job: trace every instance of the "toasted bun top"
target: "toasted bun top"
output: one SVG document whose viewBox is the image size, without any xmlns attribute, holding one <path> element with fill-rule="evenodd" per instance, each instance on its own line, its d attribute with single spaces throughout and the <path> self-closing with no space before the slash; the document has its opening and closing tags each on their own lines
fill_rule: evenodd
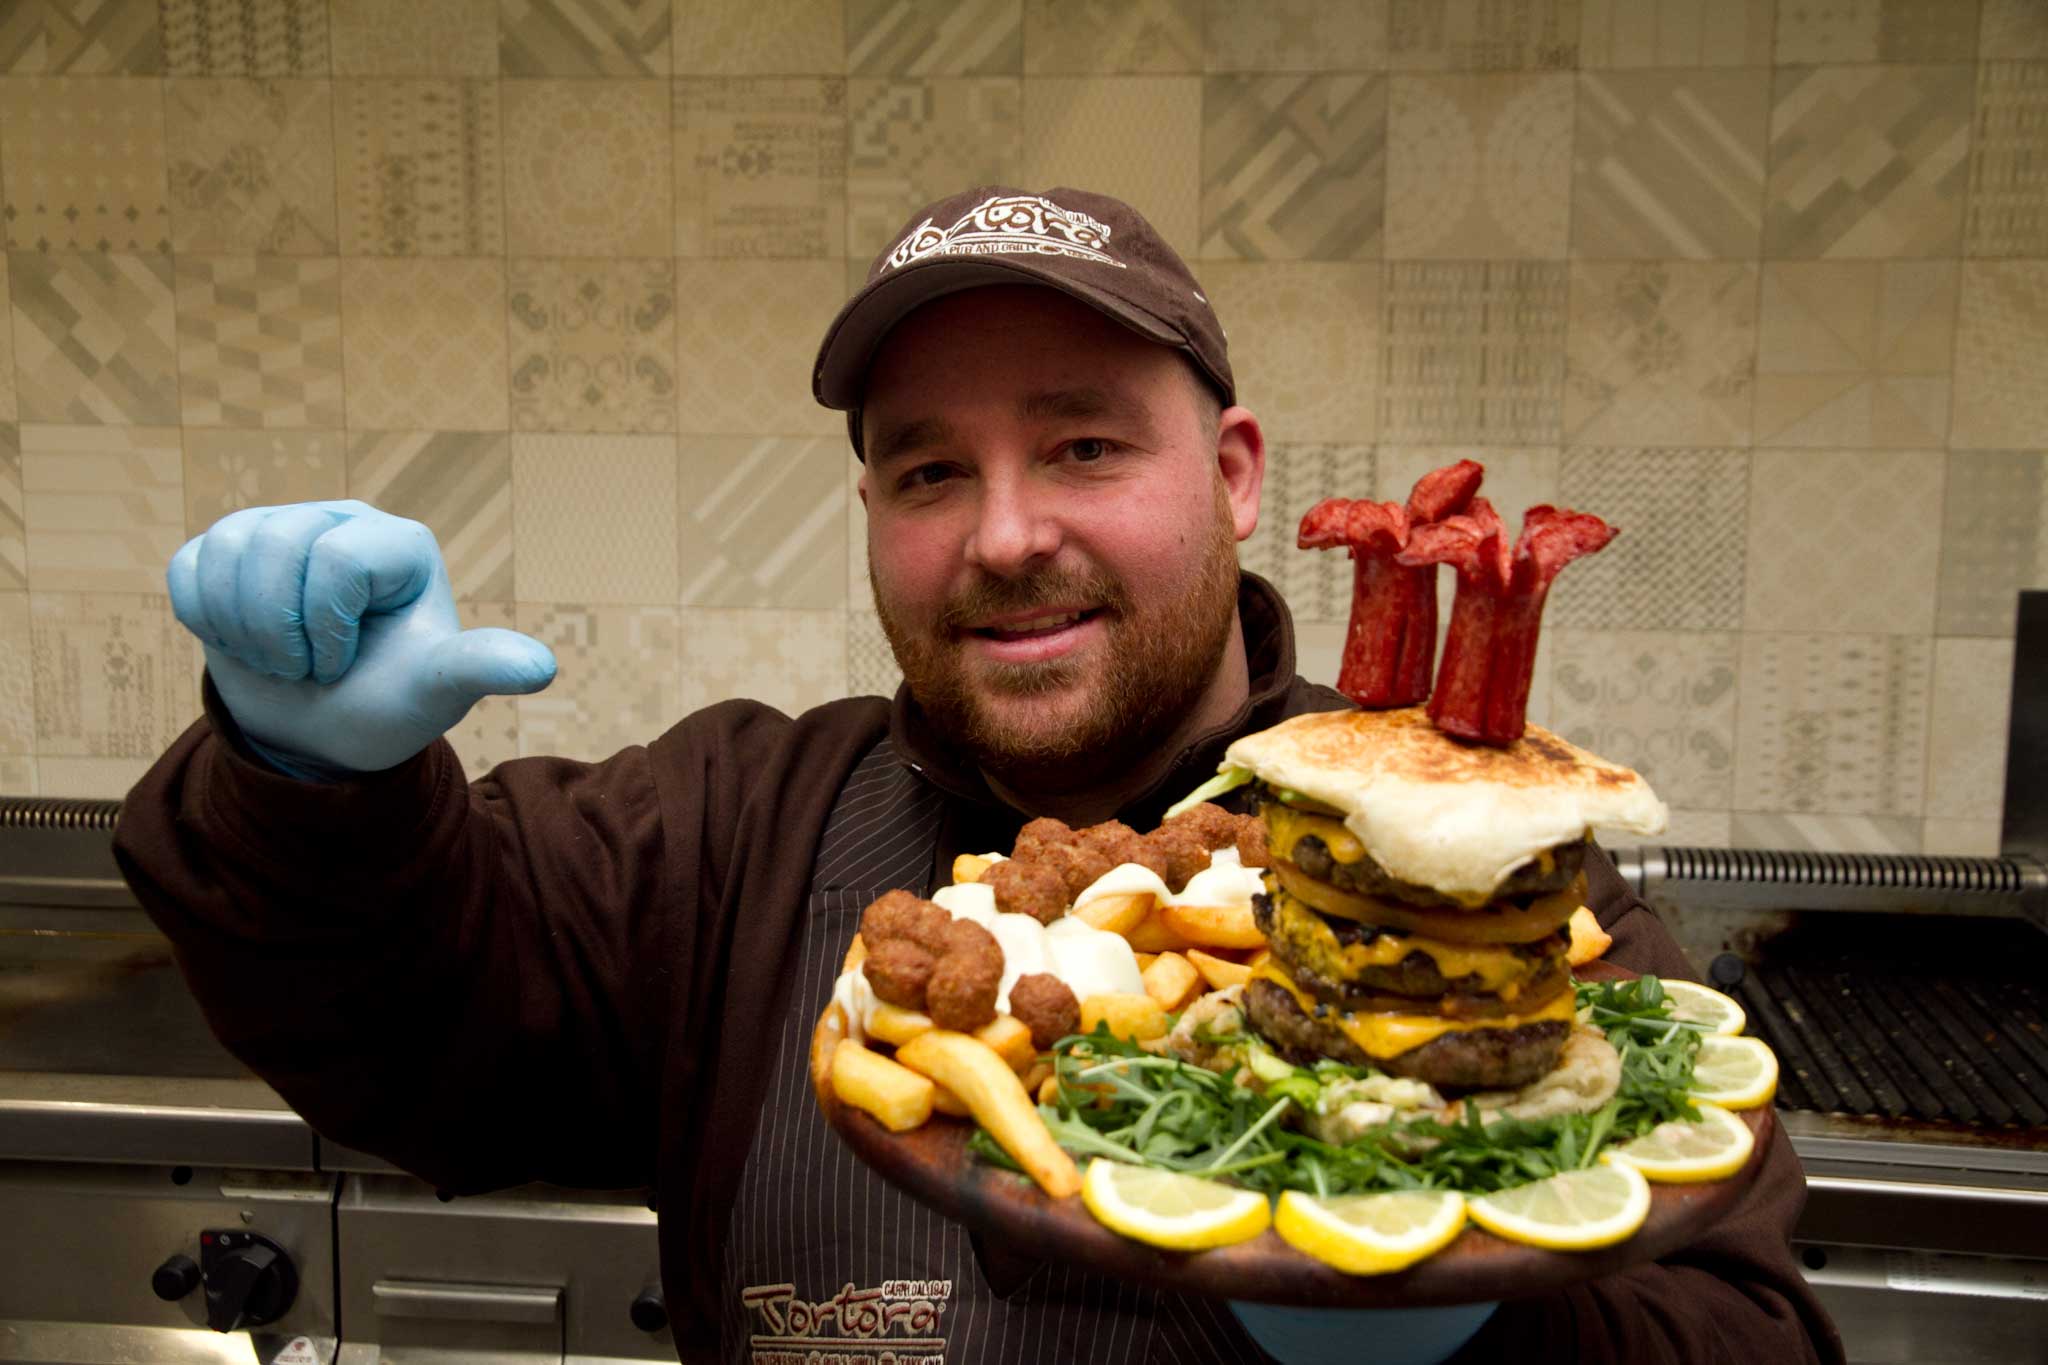
<svg viewBox="0 0 2048 1365">
<path fill-rule="evenodd" d="M 1582 839 L 1595 824 L 1650 835 L 1665 829 L 1667 810 L 1637 773 L 1597 758 L 1532 723 L 1518 742 L 1504 749 L 1461 742 L 1434 728 L 1421 707 L 1382 711 L 1341 711 L 1304 714 L 1234 742 L 1226 761 L 1251 770 L 1268 785 L 1287 787 L 1339 810 L 1370 856 L 1393 876 L 1475 906 L 1489 898 L 1511 871 L 1553 846 Z"/>
</svg>

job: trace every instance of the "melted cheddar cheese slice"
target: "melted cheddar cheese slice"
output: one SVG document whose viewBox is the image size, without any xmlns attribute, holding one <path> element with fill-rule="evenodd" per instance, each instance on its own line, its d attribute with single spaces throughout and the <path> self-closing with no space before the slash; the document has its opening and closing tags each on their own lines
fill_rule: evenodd
<svg viewBox="0 0 2048 1365">
<path fill-rule="evenodd" d="M 1364 845 L 1338 818 L 1309 812 L 1275 802 L 1268 802 L 1263 811 L 1268 833 L 1269 848 L 1273 856 L 1292 860 L 1294 847 L 1301 838 L 1313 835 L 1321 839 L 1336 862 L 1346 864 L 1358 862 L 1365 857 Z"/>
<path fill-rule="evenodd" d="M 1569 1023 L 1575 1015 L 1575 994 L 1568 989 L 1535 1011 L 1482 1020 L 1460 1021 L 1433 1016 L 1397 1013 L 1336 1011 L 1332 1006 L 1321 1021 L 1338 1029 L 1369 1057 L 1391 1059 L 1449 1033 L 1486 1028 L 1511 1028 L 1552 1020 Z M 1313 1017 L 1320 1002 L 1295 984 L 1271 958 L 1253 970 L 1251 980 L 1267 979 L 1287 990 L 1303 1013 Z"/>
</svg>

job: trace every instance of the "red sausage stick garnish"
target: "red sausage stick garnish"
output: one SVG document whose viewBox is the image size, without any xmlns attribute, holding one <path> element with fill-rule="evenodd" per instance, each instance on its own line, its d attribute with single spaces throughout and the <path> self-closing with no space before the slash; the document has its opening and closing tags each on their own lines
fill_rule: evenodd
<svg viewBox="0 0 2048 1365">
<path fill-rule="evenodd" d="M 1503 523 L 1487 499 L 1474 498 L 1469 511 L 1414 530 L 1397 558 L 1401 564 L 1426 565 L 1449 563 L 1458 571 L 1458 586 L 1441 664 L 1428 715 L 1440 731 L 1503 748 L 1522 738 L 1543 608 L 1550 586 L 1566 563 L 1604 548 L 1618 532 L 1596 516 L 1538 504 L 1525 513 L 1522 533 L 1510 551 Z"/>
<path fill-rule="evenodd" d="M 1347 548 L 1354 560 L 1354 594 L 1336 689 L 1365 708 L 1384 709 L 1418 704 L 1430 694 L 1437 616 L 1435 562 L 1415 566 L 1397 558 L 1418 529 L 1469 507 L 1480 484 L 1483 467 L 1466 459 L 1425 475 L 1415 486 L 1405 509 L 1396 503 L 1331 498 L 1317 504 L 1303 517 L 1298 534 L 1298 548 Z"/>
</svg>

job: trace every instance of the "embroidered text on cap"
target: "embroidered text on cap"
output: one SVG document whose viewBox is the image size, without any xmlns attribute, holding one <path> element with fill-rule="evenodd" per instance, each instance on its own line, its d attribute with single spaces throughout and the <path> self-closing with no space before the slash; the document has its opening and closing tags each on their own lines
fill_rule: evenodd
<svg viewBox="0 0 2048 1365">
<path fill-rule="evenodd" d="M 941 231 L 927 217 L 891 251 L 887 264 L 892 270 L 935 255 L 1041 254 L 1067 256 L 1125 268 L 1106 248 L 1113 229 L 1086 214 L 1038 196 L 991 197 Z"/>
</svg>

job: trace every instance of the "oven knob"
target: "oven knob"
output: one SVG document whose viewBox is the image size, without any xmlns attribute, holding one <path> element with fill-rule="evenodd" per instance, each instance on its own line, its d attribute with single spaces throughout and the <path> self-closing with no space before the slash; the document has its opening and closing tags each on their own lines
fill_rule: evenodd
<svg viewBox="0 0 2048 1365">
<path fill-rule="evenodd" d="M 228 1332 L 270 1324 L 289 1311 L 298 1287 L 298 1274 L 282 1247 L 261 1235 L 239 1230 L 205 1231 L 201 1237 L 203 1278 L 206 1291 L 208 1324 L 217 1331 Z"/>
<path fill-rule="evenodd" d="M 161 1300 L 172 1302 L 182 1299 L 201 1283 L 200 1267 L 190 1258 L 182 1254 L 173 1254 L 154 1271 L 151 1282 L 152 1291 Z"/>
<path fill-rule="evenodd" d="M 1730 990 L 1740 985 L 1746 977 L 1746 965 L 1741 957 L 1731 952 L 1723 952 L 1715 957 L 1710 964 L 1708 975 L 1714 985 L 1724 990 Z"/>
<path fill-rule="evenodd" d="M 633 1300 L 629 1309 L 629 1316 L 635 1327 L 644 1332 L 657 1333 L 669 1324 L 663 1292 L 659 1286 L 650 1286 L 639 1293 Z"/>
</svg>

